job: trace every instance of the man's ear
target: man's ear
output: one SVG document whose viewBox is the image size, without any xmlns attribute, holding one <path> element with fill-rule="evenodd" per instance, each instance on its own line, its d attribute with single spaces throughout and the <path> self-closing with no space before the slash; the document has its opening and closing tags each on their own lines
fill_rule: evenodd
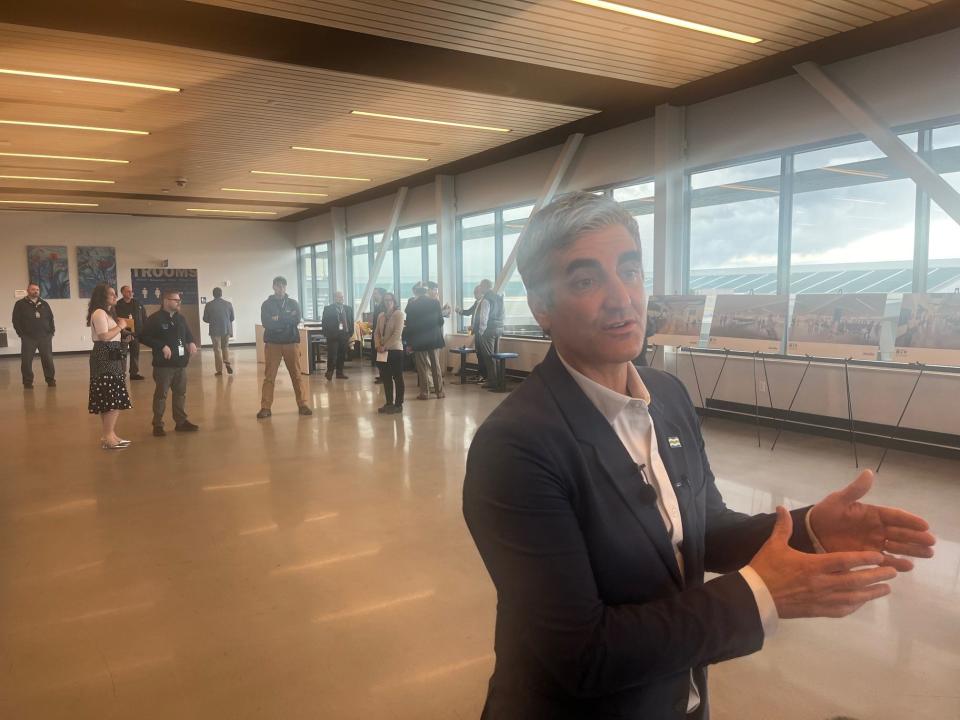
<svg viewBox="0 0 960 720">
<path fill-rule="evenodd" d="M 551 323 L 551 315 L 548 302 L 542 293 L 532 291 L 528 291 L 528 305 L 534 317 L 544 332 L 549 334 Z"/>
</svg>

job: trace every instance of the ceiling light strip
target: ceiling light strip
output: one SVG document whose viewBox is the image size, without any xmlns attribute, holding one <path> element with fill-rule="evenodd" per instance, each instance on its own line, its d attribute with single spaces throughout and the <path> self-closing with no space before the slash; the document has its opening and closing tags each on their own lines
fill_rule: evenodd
<svg viewBox="0 0 960 720">
<path fill-rule="evenodd" d="M 24 153 L 0 152 L 0 156 L 9 157 L 64 160 L 122 164 L 129 164 L 129 160 L 98 158 L 83 157 L 77 156 L 64 156 L 44 154 Z"/>
<path fill-rule="evenodd" d="M 291 149 L 295 150 L 344 155 L 377 158 L 404 160 L 420 162 L 428 162 L 429 158 L 423 157 L 395 155 L 365 152 L 340 150 L 299 146 L 291 146 Z"/>
<path fill-rule="evenodd" d="M 506 128 L 463 123 L 457 122 L 395 115 L 371 112 L 352 110 L 351 115 L 368 117 L 412 122 L 435 125 L 455 127 L 488 131 L 502 133 L 507 133 L 511 132 L 510 128 Z"/>
<path fill-rule="evenodd" d="M 67 178 L 55 177 L 48 177 L 26 176 L 0 174 L 0 179 L 19 180 L 42 181 L 74 182 L 79 183 L 114 184 L 114 180 L 88 179 Z"/>
<path fill-rule="evenodd" d="M 312 174 L 285 172 L 250 170 L 251 174 L 277 176 L 298 177 L 319 179 L 340 180 L 348 181 L 371 182 L 370 178 L 355 177 L 335 176 Z"/>
<path fill-rule="evenodd" d="M 250 189 L 233 188 L 223 187 L 220 191 L 233 192 L 256 193 L 261 193 L 283 195 L 308 196 L 315 197 L 328 197 L 328 195 L 324 193 L 298 192 L 292 191 L 278 191 L 272 190 Z"/>
<path fill-rule="evenodd" d="M 275 215 L 278 213 L 271 211 L 260 211 L 238 210 L 203 209 L 199 208 L 186 208 L 186 211 L 190 212 L 209 213 L 232 214 L 255 215 Z"/>
<path fill-rule="evenodd" d="M 7 204 L 37 205 L 50 206 L 61 206 L 84 207 L 99 207 L 98 203 L 57 202 L 51 201 L 36 201 L 14 200 L 0 200 L 0 203 Z"/>
<path fill-rule="evenodd" d="M 0 120 L 0 124 L 8 125 L 62 129 L 116 133 L 138 135 L 150 135 L 148 131 L 87 126 L 67 124 L 51 123 L 28 121 Z"/>
<path fill-rule="evenodd" d="M 707 25 L 647 11 L 638 8 L 604 0 L 571 0 L 579 4 L 628 15 L 635 17 L 733 40 L 750 44 L 756 44 L 762 42 L 762 38 L 726 30 Z"/>
<path fill-rule="evenodd" d="M 182 91 L 176 87 L 130 82 L 89 77 L 19 70 L 0 68 L 0 74 L 39 78 L 73 81 L 100 84 L 178 93 Z"/>
</svg>

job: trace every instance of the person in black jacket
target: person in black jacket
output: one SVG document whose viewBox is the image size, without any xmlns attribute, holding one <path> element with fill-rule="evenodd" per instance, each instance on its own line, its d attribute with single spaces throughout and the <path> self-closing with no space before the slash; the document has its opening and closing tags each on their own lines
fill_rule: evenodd
<svg viewBox="0 0 960 720">
<path fill-rule="evenodd" d="M 299 414 L 305 416 L 312 416 L 312 410 L 308 407 L 300 362 L 299 344 L 300 340 L 299 326 L 301 319 L 299 304 L 286 293 L 287 281 L 283 276 L 276 276 L 272 284 L 274 293 L 263 302 L 261 308 L 261 317 L 266 365 L 262 389 L 261 408 L 255 416 L 259 419 L 270 418 L 272 411 L 276 376 L 282 359 L 287 368 L 294 391 Z"/>
<path fill-rule="evenodd" d="M 332 379 L 335 372 L 338 379 L 348 379 L 344 372 L 344 364 L 348 346 L 354 333 L 354 319 L 353 308 L 344 304 L 344 296 L 342 292 L 335 292 L 334 303 L 325 306 L 322 316 L 322 331 L 327 341 L 327 369 L 325 374 L 328 381 Z"/>
<path fill-rule="evenodd" d="M 150 316 L 145 322 L 139 340 L 153 350 L 153 376 L 156 384 L 153 399 L 153 435 L 159 437 L 165 436 L 163 420 L 167 394 L 172 388 L 173 398 L 173 414 L 176 432 L 189 432 L 199 430 L 198 426 L 188 421 L 185 405 L 187 382 L 186 370 L 190 357 L 197 353 L 197 346 L 185 318 L 179 312 L 181 297 L 180 291 L 168 289 L 161 293 L 161 309 Z"/>
<path fill-rule="evenodd" d="M 464 517 L 497 591 L 496 662 L 482 718 L 488 720 L 594 720 L 598 718 L 700 720 L 709 717 L 706 666 L 757 651 L 780 618 L 842 616 L 891 591 L 886 581 L 913 567 L 907 556 L 931 557 L 935 540 L 923 519 L 900 510 L 860 503 L 873 482 L 870 470 L 811 508 L 751 516 L 727 509 L 711 471 L 695 411 L 683 384 L 673 375 L 631 364 L 642 345 L 646 304 L 637 222 L 613 199 L 574 192 L 534 215 L 518 252 L 518 264 L 533 315 L 553 340 L 544 362 L 483 422 L 469 449 L 463 495 Z M 722 574 L 705 583 L 705 570 Z"/>
<path fill-rule="evenodd" d="M 406 312 L 406 328 L 405 333 L 408 346 L 413 349 L 419 384 L 418 400 L 428 400 L 429 381 L 427 372 L 429 368 L 432 375 L 434 391 L 439 399 L 445 397 L 443 386 L 443 375 L 440 364 L 439 349 L 445 346 L 443 334 L 443 311 L 439 301 L 428 296 L 426 286 L 421 284 L 414 287 L 414 297 L 408 304 Z"/>
<path fill-rule="evenodd" d="M 118 300 L 115 306 L 116 317 L 128 320 L 128 329 L 132 334 L 128 347 L 129 371 L 131 380 L 144 380 L 139 370 L 139 360 L 140 342 L 137 338 L 146 320 L 146 313 L 142 305 L 133 296 L 132 288 L 128 285 L 123 285 L 121 289 L 122 299 Z"/>
<path fill-rule="evenodd" d="M 52 352 L 52 339 L 55 333 L 55 324 L 52 310 L 47 302 L 40 298 L 40 288 L 35 282 L 27 285 L 27 296 L 17 301 L 13 307 L 12 322 L 15 332 L 21 340 L 21 375 L 24 389 L 32 389 L 34 380 L 33 365 L 34 355 L 39 351 L 42 366 L 47 386 L 56 387 L 54 359 Z"/>
</svg>

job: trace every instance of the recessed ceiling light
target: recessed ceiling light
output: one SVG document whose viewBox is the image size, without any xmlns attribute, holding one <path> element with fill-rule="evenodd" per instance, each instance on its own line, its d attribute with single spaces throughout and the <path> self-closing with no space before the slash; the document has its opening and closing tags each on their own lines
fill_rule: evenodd
<svg viewBox="0 0 960 720">
<path fill-rule="evenodd" d="M 317 148 L 298 146 L 291 146 L 291 149 L 305 151 L 367 157 L 415 161 L 420 162 L 428 162 L 429 158 L 424 157 L 406 156 L 387 154 L 340 150 Z"/>
<path fill-rule="evenodd" d="M 46 201 L 35 201 L 13 200 L 0 200 L 0 203 L 7 204 L 39 205 L 50 206 L 63 206 L 86 207 L 99 207 L 99 204 L 95 203 L 62 202 Z"/>
<path fill-rule="evenodd" d="M 185 210 L 189 212 L 212 213 L 233 214 L 256 215 L 275 215 L 278 213 L 271 211 L 260 211 L 238 210 L 203 209 L 199 208 L 188 208 Z"/>
<path fill-rule="evenodd" d="M 303 196 L 324 197 L 328 197 L 328 195 L 324 193 L 298 192 L 290 191 L 277 191 L 271 190 L 251 189 L 231 188 L 223 187 L 220 191 L 235 192 L 260 193 Z"/>
<path fill-rule="evenodd" d="M 479 125 L 456 122 L 405 116 L 401 116 L 363 111 L 356 110 L 352 110 L 350 114 L 359 116 L 415 122 L 427 124 L 447 126 L 490 131 L 494 132 L 505 133 L 511 132 L 510 128 L 505 128 Z"/>
<path fill-rule="evenodd" d="M 50 79 L 74 81 L 144 89 L 168 92 L 181 92 L 180 88 L 132 82 L 105 79 L 88 77 L 39 72 L 8 69 L 0 68 L 0 74 Z"/>
<path fill-rule="evenodd" d="M 75 182 L 80 183 L 115 184 L 114 180 L 85 179 L 54 177 L 25 176 L 0 174 L 0 179 L 20 180 L 41 181 Z"/>
<path fill-rule="evenodd" d="M 117 159 L 96 158 L 73 156 L 65 156 L 42 154 L 20 153 L 0 152 L 0 156 L 7 157 L 13 157 L 66 160 L 123 164 L 129 164 L 130 161 Z"/>
<path fill-rule="evenodd" d="M 149 135 L 150 133 L 146 131 L 86 126 L 66 124 L 50 123 L 26 121 L 0 120 L 0 124 L 23 126 L 53 128 L 116 133 L 139 135 Z"/>
<path fill-rule="evenodd" d="M 335 176 L 311 174 L 284 172 L 251 170 L 251 174 L 278 176 L 300 177 L 320 179 L 339 180 L 352 181 L 371 182 L 371 178 L 353 177 Z"/>
<path fill-rule="evenodd" d="M 713 35 L 746 43 L 753 44 L 762 42 L 762 38 L 755 37 L 702 24 L 647 11 L 638 8 L 604 0 L 571 0 L 580 4 L 629 15 L 640 18 Z"/>
</svg>

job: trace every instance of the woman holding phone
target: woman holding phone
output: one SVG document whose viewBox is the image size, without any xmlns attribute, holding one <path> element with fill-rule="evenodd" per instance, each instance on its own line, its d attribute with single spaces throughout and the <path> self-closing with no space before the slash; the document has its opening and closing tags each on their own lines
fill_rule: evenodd
<svg viewBox="0 0 960 720">
<path fill-rule="evenodd" d="M 102 282 L 94 288 L 88 305 L 87 324 L 91 329 L 93 347 L 90 357 L 90 382 L 88 411 L 92 414 L 100 414 L 102 427 L 101 444 L 102 449 L 116 450 L 128 447 L 130 442 L 119 437 L 115 430 L 120 411 L 132 408 L 125 381 L 124 357 L 132 335 L 124 318 L 117 318 L 115 312 L 117 297 L 115 289 Z"/>
</svg>

